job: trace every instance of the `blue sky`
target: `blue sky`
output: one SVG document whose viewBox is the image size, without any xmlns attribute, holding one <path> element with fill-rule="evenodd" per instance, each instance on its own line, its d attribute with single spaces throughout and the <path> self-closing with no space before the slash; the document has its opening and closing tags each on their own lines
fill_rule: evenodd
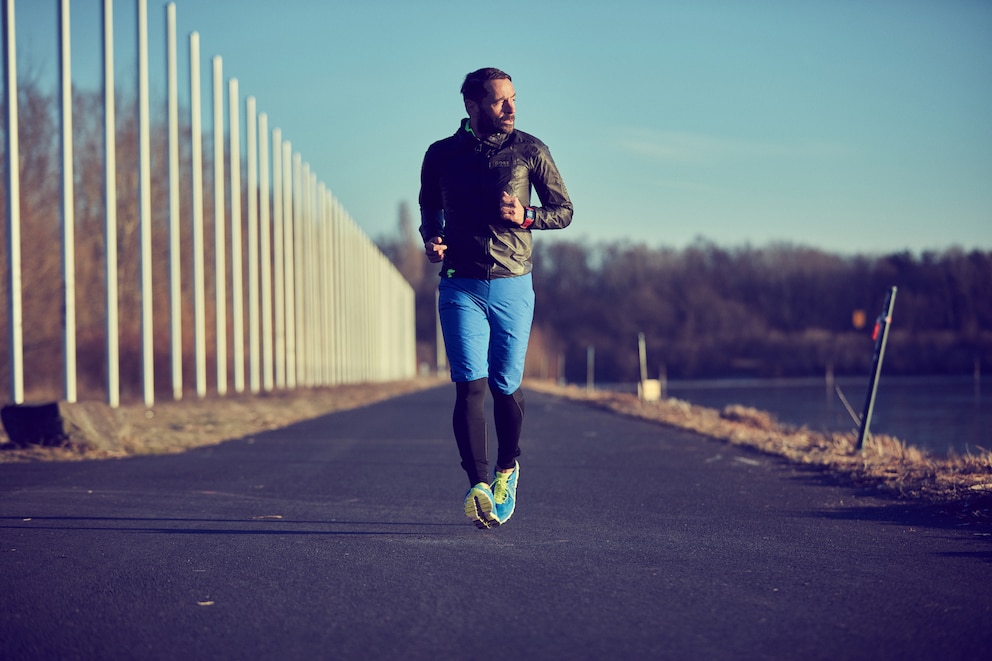
<svg viewBox="0 0 992 661">
<path fill-rule="evenodd" d="M 577 208 L 572 228 L 539 237 L 605 242 L 627 241 L 682 248 L 700 236 L 724 246 L 786 242 L 846 253 L 916 252 L 951 247 L 992 249 L 992 3 L 984 0 L 721 0 L 507 1 L 496 3 L 384 0 L 177 0 L 181 85 L 188 85 L 188 34 L 200 33 L 205 129 L 212 124 L 210 57 L 223 56 L 225 77 L 238 77 L 242 96 L 255 96 L 259 108 L 373 238 L 395 231 L 402 201 L 416 211 L 420 162 L 429 143 L 453 133 L 465 111 L 458 90 L 467 71 L 494 65 L 512 74 L 518 95 L 518 126 L 549 144 Z M 18 63 L 32 65 L 43 83 L 55 87 L 57 1 L 17 0 Z M 100 0 L 72 0 L 73 78 L 81 88 L 97 89 L 100 82 Z M 135 2 L 115 0 L 116 73 L 119 87 L 135 89 Z M 164 117 L 165 2 L 149 2 L 153 113 Z"/>
</svg>

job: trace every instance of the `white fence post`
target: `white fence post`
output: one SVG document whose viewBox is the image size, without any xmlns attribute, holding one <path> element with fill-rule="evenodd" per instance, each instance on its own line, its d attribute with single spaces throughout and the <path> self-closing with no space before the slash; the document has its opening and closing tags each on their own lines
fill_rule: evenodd
<svg viewBox="0 0 992 661">
<path fill-rule="evenodd" d="M 249 329 L 249 357 L 250 391 L 257 394 L 261 389 L 259 289 L 258 211 L 256 100 L 249 96 L 246 100 L 246 129 L 247 151 L 248 249 L 247 253 L 248 267 Z"/>
<path fill-rule="evenodd" d="M 194 290 L 194 333 L 196 372 L 196 393 L 201 398 L 206 397 L 205 279 L 204 250 L 202 154 L 201 105 L 199 35 L 193 31 L 190 36 L 191 122 L 192 156 L 192 191 Z"/>
<path fill-rule="evenodd" d="M 272 135 L 273 187 L 273 300 L 274 332 L 274 360 L 275 388 L 282 389 L 286 387 L 285 338 L 284 270 L 283 225 L 283 196 L 282 137 L 280 128 L 274 128 Z"/>
<path fill-rule="evenodd" d="M 113 0 L 104 0 L 103 11 L 103 64 L 105 159 L 105 204 L 106 288 L 107 310 L 106 328 L 107 348 L 107 390 L 108 402 L 111 407 L 119 407 L 119 346 L 117 264 L 117 220 L 115 110 L 113 36 Z"/>
<path fill-rule="evenodd" d="M 286 388 L 296 388 L 296 344 L 295 340 L 294 253 L 293 236 L 294 230 L 293 189 L 292 156 L 292 144 L 287 140 L 283 144 L 283 191 L 284 267 L 286 342 Z"/>
<path fill-rule="evenodd" d="M 15 0 L 5 0 L 3 8 L 3 27 L 5 50 L 4 87 L 6 94 L 5 133 L 7 142 L 6 157 L 7 183 L 7 251 L 9 275 L 9 300 L 8 304 L 10 389 L 13 402 L 20 405 L 24 400 L 23 328 L 22 311 L 20 223 L 19 145 L 18 134 L 18 92 L 16 71 Z"/>
<path fill-rule="evenodd" d="M 233 338 L 235 392 L 242 393 L 245 389 L 244 303 L 243 280 L 243 242 L 241 204 L 242 189 L 241 180 L 240 131 L 240 104 L 237 78 L 231 78 L 229 82 L 229 97 L 228 102 L 229 114 L 230 169 L 231 225 L 231 254 Z"/>
<path fill-rule="evenodd" d="M 76 402 L 77 396 L 76 352 L 75 264 L 74 241 L 74 181 L 72 127 L 72 102 L 70 16 L 69 0 L 60 0 L 59 26 L 60 40 L 59 44 L 60 78 L 59 92 L 61 111 L 62 201 L 63 256 L 62 267 L 64 286 L 64 395 L 67 402 Z"/>
<path fill-rule="evenodd" d="M 147 0 L 138 0 L 137 22 L 138 40 L 139 118 L 139 200 L 141 292 L 141 326 L 143 393 L 145 407 L 151 407 L 154 403 L 154 366 L 151 229 L 151 174 L 148 52 Z"/>
<path fill-rule="evenodd" d="M 294 310 L 293 314 L 295 331 L 295 376 L 293 380 L 293 387 L 300 384 L 305 383 L 305 368 L 306 350 L 304 337 L 305 329 L 303 319 L 305 274 L 303 270 L 304 257 L 302 247 L 302 230 L 304 223 L 302 212 L 303 203 L 302 166 L 302 157 L 298 151 L 293 156 L 293 213 L 294 219 L 293 226 L 294 282 Z"/>
<path fill-rule="evenodd" d="M 183 388 L 182 303 L 181 278 L 180 182 L 178 108 L 178 77 L 176 21 L 176 7 L 174 2 L 167 5 L 167 93 L 169 182 L 169 194 L 170 324 L 171 360 L 173 399 L 178 401 L 182 398 Z"/>
<path fill-rule="evenodd" d="M 273 387 L 272 299 L 271 284 L 271 262 L 270 182 L 269 163 L 269 137 L 267 113 L 260 113 L 258 131 L 259 148 L 260 218 L 259 226 L 260 246 L 259 264 L 261 279 L 261 311 L 263 374 L 263 386 L 266 391 L 271 391 Z"/>
<path fill-rule="evenodd" d="M 226 395 L 228 370 L 227 359 L 227 299 L 226 232 L 224 144 L 223 92 L 222 58 L 216 55 L 213 59 L 213 135 L 214 155 L 213 159 L 214 209 L 215 301 L 215 334 L 216 384 L 217 394 Z"/>
</svg>

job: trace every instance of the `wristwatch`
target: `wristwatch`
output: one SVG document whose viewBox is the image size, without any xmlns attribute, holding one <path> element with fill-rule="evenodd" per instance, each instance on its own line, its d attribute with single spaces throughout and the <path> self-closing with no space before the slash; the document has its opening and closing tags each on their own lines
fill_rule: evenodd
<svg viewBox="0 0 992 661">
<path fill-rule="evenodd" d="M 533 223 L 535 219 L 535 207 L 524 207 L 524 220 L 521 226 L 524 230 L 525 229 L 529 228 Z"/>
</svg>

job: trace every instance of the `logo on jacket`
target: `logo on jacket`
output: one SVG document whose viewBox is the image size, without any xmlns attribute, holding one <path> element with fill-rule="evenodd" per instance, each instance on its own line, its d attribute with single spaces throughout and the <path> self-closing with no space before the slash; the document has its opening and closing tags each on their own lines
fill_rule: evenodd
<svg viewBox="0 0 992 661">
<path fill-rule="evenodd" d="M 491 160 L 489 164 L 489 168 L 506 168 L 510 167 L 511 163 L 510 159 L 499 159 L 495 160 Z"/>
</svg>

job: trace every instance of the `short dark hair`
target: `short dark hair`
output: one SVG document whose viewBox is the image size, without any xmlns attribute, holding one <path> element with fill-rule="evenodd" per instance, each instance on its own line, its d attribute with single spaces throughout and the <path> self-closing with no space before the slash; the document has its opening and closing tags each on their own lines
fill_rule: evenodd
<svg viewBox="0 0 992 661">
<path fill-rule="evenodd" d="M 468 74 L 461 88 L 461 92 L 464 100 L 481 101 L 486 95 L 485 82 L 500 79 L 512 80 L 511 76 L 498 68 L 489 68 L 483 68 Z"/>
</svg>

